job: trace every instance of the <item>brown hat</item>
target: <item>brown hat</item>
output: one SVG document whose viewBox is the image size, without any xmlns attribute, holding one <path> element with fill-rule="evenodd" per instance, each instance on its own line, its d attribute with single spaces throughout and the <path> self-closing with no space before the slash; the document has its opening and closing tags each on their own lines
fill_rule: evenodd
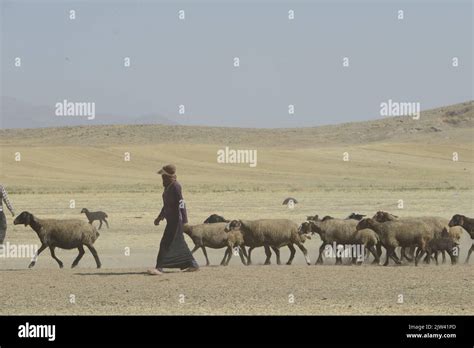
<svg viewBox="0 0 474 348">
<path fill-rule="evenodd" d="M 164 175 L 172 176 L 175 175 L 176 171 L 176 169 L 175 165 L 171 164 L 170 164 L 163 166 L 157 173 L 157 174 Z"/>
</svg>

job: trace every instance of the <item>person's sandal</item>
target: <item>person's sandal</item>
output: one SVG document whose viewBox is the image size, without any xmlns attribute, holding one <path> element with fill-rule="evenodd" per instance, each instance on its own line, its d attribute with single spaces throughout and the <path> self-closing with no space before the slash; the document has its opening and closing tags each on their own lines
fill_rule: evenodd
<svg viewBox="0 0 474 348">
<path fill-rule="evenodd" d="M 148 269 L 147 272 L 149 275 L 160 275 L 164 274 L 157 269 L 155 268 L 153 269 Z"/>
</svg>

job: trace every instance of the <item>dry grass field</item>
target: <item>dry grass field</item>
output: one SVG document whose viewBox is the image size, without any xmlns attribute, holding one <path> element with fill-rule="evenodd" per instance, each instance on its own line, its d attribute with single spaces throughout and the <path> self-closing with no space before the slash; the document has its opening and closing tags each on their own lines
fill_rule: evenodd
<svg viewBox="0 0 474 348">
<path fill-rule="evenodd" d="M 200 223 L 213 212 L 229 218 L 288 218 L 300 223 L 310 214 L 344 217 L 354 211 L 370 215 L 382 209 L 404 216 L 434 215 L 449 218 L 456 213 L 474 216 L 473 191 L 473 115 L 472 102 L 423 112 L 419 121 L 404 117 L 313 128 L 289 129 L 249 129 L 175 126 L 106 126 L 21 130 L 0 130 L 0 182 L 7 186 L 17 213 L 27 210 L 41 217 L 86 219 L 80 212 L 82 207 L 109 213 L 110 230 L 104 226 L 96 245 L 103 264 L 102 270 L 95 270 L 92 256 L 87 252 L 77 269 L 67 269 L 78 251 L 56 251 L 67 267 L 61 270 L 46 251 L 41 255 L 35 268 L 27 269 L 29 258 L 0 258 L 0 293 L 0 314 L 474 314 L 474 258 L 470 265 L 372 266 L 334 266 L 330 259 L 322 266 L 306 266 L 299 250 L 292 266 L 277 266 L 272 256 L 272 266 L 263 266 L 264 253 L 262 248 L 254 250 L 255 266 L 245 267 L 236 256 L 227 268 L 218 266 L 225 250 L 208 250 L 212 266 L 195 273 L 170 272 L 161 277 L 151 277 L 142 273 L 154 263 L 164 226 L 154 227 L 153 221 L 161 207 L 161 181 L 156 172 L 161 165 L 171 162 L 178 166 L 178 179 L 183 187 L 190 223 Z M 221 164 L 216 162 L 216 152 L 226 146 L 235 149 L 257 149 L 258 165 L 253 169 L 247 164 Z M 28 227 L 14 226 L 9 216 L 6 242 L 14 244 L 38 244 L 37 235 Z M 319 237 L 314 237 L 306 243 L 313 264 L 320 244 Z M 461 239 L 461 263 L 472 243 L 466 232 Z M 290 195 L 300 201 L 293 210 L 280 203 Z M 204 264 L 203 253 L 199 249 L 195 254 L 199 264 Z M 283 247 L 282 256 L 285 261 L 290 253 Z M 404 204 L 403 210 L 396 207 L 400 198 Z M 396 303 L 400 294 L 404 295 L 404 303 Z M 124 161 L 125 152 L 130 153 L 131 161 Z M 453 152 L 458 153 L 459 161 L 453 161 Z M 345 151 L 350 161 L 342 161 Z M 75 200 L 75 208 L 70 208 L 70 200 Z M 70 302 L 70 295 L 75 295 L 75 303 Z"/>
</svg>

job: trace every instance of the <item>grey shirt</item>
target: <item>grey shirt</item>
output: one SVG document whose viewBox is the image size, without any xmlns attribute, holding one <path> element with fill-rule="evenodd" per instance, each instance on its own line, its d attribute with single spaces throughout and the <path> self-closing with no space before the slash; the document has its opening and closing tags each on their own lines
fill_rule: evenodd
<svg viewBox="0 0 474 348">
<path fill-rule="evenodd" d="M 14 214 L 14 210 L 9 200 L 7 192 L 4 187 L 4 186 L 0 184 L 0 211 L 3 211 L 3 202 L 4 202 L 11 213 Z"/>
</svg>

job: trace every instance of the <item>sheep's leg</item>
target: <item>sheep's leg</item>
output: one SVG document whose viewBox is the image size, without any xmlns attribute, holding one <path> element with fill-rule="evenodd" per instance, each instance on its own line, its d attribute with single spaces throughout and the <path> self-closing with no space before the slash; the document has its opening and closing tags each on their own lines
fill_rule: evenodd
<svg viewBox="0 0 474 348">
<path fill-rule="evenodd" d="M 273 251 L 274 251 L 276 255 L 277 263 L 279 265 L 281 265 L 280 255 L 280 251 L 279 248 L 275 247 L 271 246 L 273 247 L 271 247 Z"/>
<path fill-rule="evenodd" d="M 473 243 L 469 251 L 468 252 L 467 258 L 466 258 L 465 262 L 466 264 L 470 262 L 469 261 L 470 256 L 474 249 L 474 243 Z"/>
<path fill-rule="evenodd" d="M 109 229 L 109 225 L 106 219 L 104 219 L 104 221 L 108 229 Z"/>
<path fill-rule="evenodd" d="M 203 252 L 206 259 L 206 266 L 209 266 L 210 264 L 208 257 L 207 252 L 204 245 L 202 246 L 201 247 L 201 248 Z"/>
<path fill-rule="evenodd" d="M 96 262 L 97 268 L 101 268 L 101 263 L 97 252 L 95 248 L 91 245 L 87 245 L 88 249 L 90 250 L 93 255 L 94 258 Z"/>
<path fill-rule="evenodd" d="M 401 256 L 400 261 L 404 261 L 402 260 L 405 259 L 409 262 L 413 262 L 413 254 L 414 250 L 411 246 L 408 252 L 412 257 L 410 257 L 407 255 L 407 251 L 405 247 L 402 247 L 401 250 Z"/>
<path fill-rule="evenodd" d="M 290 257 L 288 261 L 287 260 L 287 265 L 291 265 L 292 262 L 294 258 L 296 251 L 296 250 L 292 243 L 288 244 L 288 248 L 290 249 Z"/>
<path fill-rule="evenodd" d="M 250 265 L 252 264 L 251 259 L 251 252 L 253 251 L 254 247 L 249 247 L 248 256 L 248 263 L 246 264 Z"/>
<path fill-rule="evenodd" d="M 231 252 L 232 248 L 229 246 L 228 246 L 225 251 L 224 256 L 220 264 L 222 266 L 226 266 L 229 262 L 231 256 Z"/>
<path fill-rule="evenodd" d="M 409 258 L 407 254 L 405 254 L 405 258 L 406 258 L 408 262 L 412 262 L 414 261 L 414 257 L 415 249 L 416 247 L 411 246 L 409 249 L 409 253 L 410 257 Z"/>
<path fill-rule="evenodd" d="M 57 258 L 55 254 L 55 247 L 53 246 L 49 246 L 51 254 L 51 255 L 57 262 L 60 268 L 63 268 L 63 265 L 62 261 Z"/>
<path fill-rule="evenodd" d="M 76 267 L 81 259 L 85 253 L 83 246 L 82 245 L 78 247 L 79 253 L 75 260 L 74 260 L 72 265 L 71 268 L 72 268 Z"/>
<path fill-rule="evenodd" d="M 264 248 L 265 249 L 266 259 L 264 265 L 270 265 L 271 263 L 270 259 L 271 257 L 271 252 L 269 246 L 265 245 Z"/>
<path fill-rule="evenodd" d="M 200 248 L 198 245 L 195 245 L 195 246 L 191 252 L 193 255 L 194 253 L 194 252 Z"/>
<path fill-rule="evenodd" d="M 327 243 L 325 242 L 323 242 L 319 249 L 319 253 L 318 258 L 315 264 L 323 264 L 323 261 L 322 254 L 324 250 Z"/>
<path fill-rule="evenodd" d="M 99 220 L 100 223 L 98 229 L 100 230 L 102 226 L 102 220 Z"/>
<path fill-rule="evenodd" d="M 229 264 L 230 260 L 232 257 L 234 248 L 233 247 L 229 247 L 228 251 L 228 255 L 227 260 L 225 265 L 227 266 Z M 241 255 L 241 252 L 239 247 L 239 255 Z"/>
<path fill-rule="evenodd" d="M 310 258 L 309 258 L 307 250 L 302 243 L 298 242 L 296 244 L 300 250 L 301 250 L 304 255 L 307 265 L 310 265 Z"/>
<path fill-rule="evenodd" d="M 402 247 L 401 250 L 401 256 L 400 260 L 403 261 L 405 259 L 409 260 L 408 259 L 406 256 L 405 247 Z"/>
<path fill-rule="evenodd" d="M 38 257 L 40 253 L 46 249 L 48 245 L 44 244 L 43 243 L 36 253 L 32 259 L 28 267 L 29 268 L 33 268 L 36 263 Z"/>
<path fill-rule="evenodd" d="M 395 249 L 394 247 L 386 247 L 386 259 L 384 265 L 384 266 L 388 266 L 389 262 L 390 257 L 391 258 L 393 259 L 393 255 L 392 254 L 394 253 Z"/>
<path fill-rule="evenodd" d="M 248 255 L 246 251 L 245 246 L 239 246 L 239 253 L 241 260 L 244 265 L 247 265 L 248 263 Z"/>
<path fill-rule="evenodd" d="M 401 262 L 396 253 L 395 248 L 393 248 L 393 250 L 390 256 L 391 259 L 397 264 L 401 264 Z"/>
<path fill-rule="evenodd" d="M 434 257 L 436 265 L 438 266 L 439 265 L 438 258 L 438 251 L 435 251 L 434 253 Z"/>
<path fill-rule="evenodd" d="M 417 266 L 420 259 L 426 252 L 427 251 L 421 248 L 419 248 L 419 250 L 417 252 L 417 256 L 415 258 L 415 266 Z M 429 257 L 431 256 L 429 255 L 428 255 Z"/>
<path fill-rule="evenodd" d="M 448 255 L 450 256 L 451 264 L 454 265 L 457 263 L 457 257 L 454 255 L 453 250 L 447 250 Z"/>
<path fill-rule="evenodd" d="M 340 244 L 336 244 L 336 252 L 335 250 L 336 256 L 336 260 L 335 265 L 342 265 L 342 257 L 338 255 L 339 248 L 338 248 Z M 341 246 L 344 248 L 344 245 Z M 342 250 L 344 250 L 343 248 Z"/>
<path fill-rule="evenodd" d="M 376 249 L 379 261 L 382 256 L 382 244 L 379 242 L 378 244 L 377 242 Z"/>
<path fill-rule="evenodd" d="M 380 260 L 378 254 L 378 253 L 375 249 L 373 245 L 368 246 L 367 248 L 369 251 L 374 257 L 374 262 L 373 260 L 372 264 L 379 264 Z"/>
<path fill-rule="evenodd" d="M 225 251 L 223 259 L 221 261 L 220 265 L 222 266 L 226 266 L 229 262 L 231 255 L 231 250 L 232 250 L 231 246 L 228 246 Z"/>
<path fill-rule="evenodd" d="M 444 250 L 442 252 L 442 263 L 445 264 L 446 262 L 446 254 Z"/>
</svg>

